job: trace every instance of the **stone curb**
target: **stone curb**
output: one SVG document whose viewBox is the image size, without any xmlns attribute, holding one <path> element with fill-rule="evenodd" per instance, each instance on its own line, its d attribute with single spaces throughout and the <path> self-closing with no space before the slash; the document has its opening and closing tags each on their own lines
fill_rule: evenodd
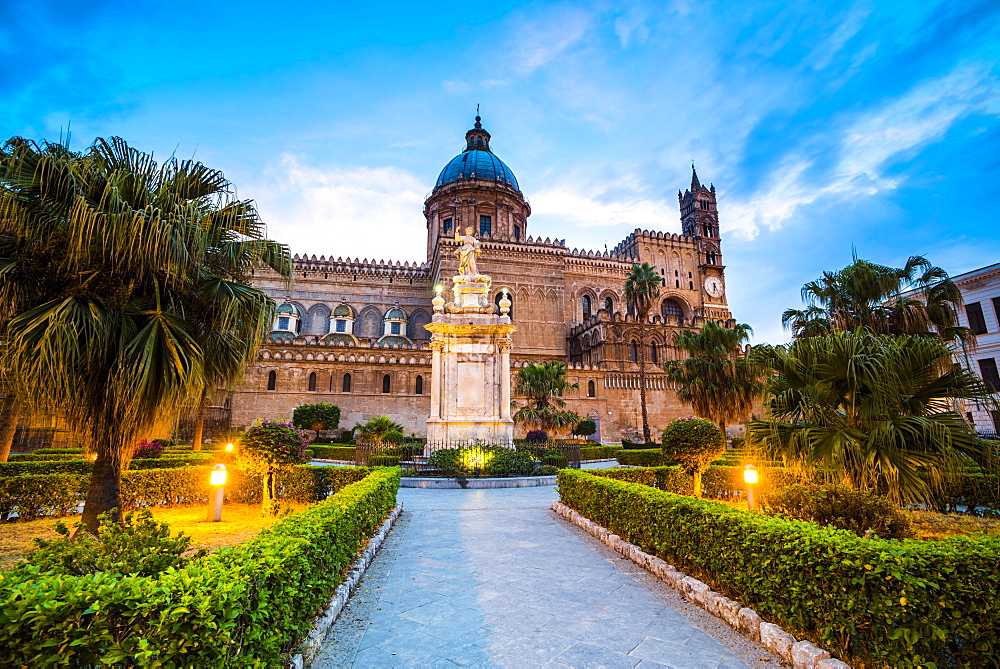
<svg viewBox="0 0 1000 669">
<path fill-rule="evenodd" d="M 759 643 L 782 660 L 789 663 L 796 669 L 850 669 L 850 665 L 832 657 L 828 651 L 822 649 L 807 641 L 800 641 L 777 625 L 766 622 L 754 611 L 712 590 L 706 583 L 685 574 L 656 556 L 648 554 L 635 545 L 628 542 L 559 501 L 553 501 L 551 507 L 553 511 L 567 521 L 579 527 L 599 540 L 613 550 L 645 569 L 689 600 L 724 621 L 740 633 Z"/>
<path fill-rule="evenodd" d="M 405 488 L 446 489 L 486 489 L 554 486 L 557 481 L 557 475 L 547 476 L 496 478 L 466 479 L 446 478 L 402 477 L 400 487 Z"/>
<path fill-rule="evenodd" d="M 324 643 L 327 634 L 334 624 L 341 611 L 357 588 L 361 578 L 371 563 L 403 509 L 401 504 L 397 504 L 376 532 L 370 539 L 365 549 L 353 562 L 347 572 L 345 580 L 336 587 L 334 594 L 324 612 L 314 623 L 307 637 L 300 645 L 300 652 L 292 657 L 290 663 L 294 669 L 300 669 L 310 666 Z"/>
</svg>

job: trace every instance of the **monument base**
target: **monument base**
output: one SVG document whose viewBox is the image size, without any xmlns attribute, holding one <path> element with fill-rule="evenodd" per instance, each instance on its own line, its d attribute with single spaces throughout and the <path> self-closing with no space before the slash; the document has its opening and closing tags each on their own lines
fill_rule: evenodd
<svg viewBox="0 0 1000 669">
<path fill-rule="evenodd" d="M 514 422 L 510 419 L 482 419 L 446 420 L 439 418 L 432 418 L 427 421 L 427 443 L 436 447 L 451 444 L 456 446 L 472 445 L 476 442 L 491 445 L 501 445 L 513 447 Z"/>
</svg>

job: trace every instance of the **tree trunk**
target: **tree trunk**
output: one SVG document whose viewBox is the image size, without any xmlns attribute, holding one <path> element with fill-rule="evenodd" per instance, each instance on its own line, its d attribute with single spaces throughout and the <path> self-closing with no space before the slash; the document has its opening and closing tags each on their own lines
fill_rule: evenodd
<svg viewBox="0 0 1000 669">
<path fill-rule="evenodd" d="M 268 469 L 264 475 L 263 480 L 262 511 L 262 517 L 277 516 L 277 511 L 274 490 L 274 469 Z"/>
<path fill-rule="evenodd" d="M 650 443 L 650 436 L 646 400 L 645 367 L 645 342 L 644 338 L 646 314 L 642 314 L 639 319 L 639 338 L 638 353 L 640 388 L 640 400 L 644 443 Z"/>
<path fill-rule="evenodd" d="M 6 395 L 0 404 L 0 462 L 7 462 L 8 460 L 14 437 L 16 433 L 19 414 L 18 408 L 15 400 L 12 395 Z"/>
<path fill-rule="evenodd" d="M 724 444 L 724 446 L 727 450 L 730 448 L 730 444 L 726 435 L 726 423 L 720 421 L 719 426 L 721 430 Z"/>
<path fill-rule="evenodd" d="M 194 424 L 193 443 L 192 447 L 194 451 L 198 451 L 202 450 L 202 446 L 206 408 L 207 393 L 203 391 L 197 410 Z"/>
<path fill-rule="evenodd" d="M 699 470 L 693 473 L 693 493 L 695 497 L 700 498 L 702 497 L 702 474 Z"/>
<path fill-rule="evenodd" d="M 97 534 L 99 524 L 98 515 L 116 509 L 112 517 L 115 522 L 121 522 L 121 461 L 117 458 L 108 458 L 100 453 L 95 461 L 83 512 L 82 520 L 91 534 Z"/>
</svg>

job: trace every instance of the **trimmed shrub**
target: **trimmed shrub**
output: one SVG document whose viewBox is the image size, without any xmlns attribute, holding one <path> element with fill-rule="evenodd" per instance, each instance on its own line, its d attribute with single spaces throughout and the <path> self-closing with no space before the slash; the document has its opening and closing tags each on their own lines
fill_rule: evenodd
<svg viewBox="0 0 1000 669">
<path fill-rule="evenodd" d="M 525 442 L 529 444 L 543 444 L 548 441 L 549 437 L 546 431 L 542 430 L 530 430 L 526 435 Z"/>
<path fill-rule="evenodd" d="M 134 454 L 134 459 L 152 459 L 160 457 L 164 450 L 164 444 L 158 440 L 151 441 L 143 440 L 136 447 Z"/>
<path fill-rule="evenodd" d="M 560 469 L 554 466 L 548 465 L 542 465 L 535 470 L 533 474 L 540 476 L 549 476 L 556 475 Z"/>
<path fill-rule="evenodd" d="M 368 466 L 385 466 L 392 467 L 399 466 L 400 456 L 396 455 L 381 454 L 379 455 L 372 455 L 368 457 Z"/>
<path fill-rule="evenodd" d="M 725 453 L 725 442 L 723 432 L 713 423 L 703 418 L 689 417 L 691 418 L 674 420 L 664 429 L 661 436 L 663 453 L 665 457 L 678 463 L 686 472 L 694 477 L 694 494 L 700 497 L 702 493 L 701 475 L 715 459 Z"/>
<path fill-rule="evenodd" d="M 573 431 L 573 434 L 579 436 L 588 437 L 596 433 L 597 425 L 595 421 L 591 419 L 585 419 L 578 422 Z"/>
<path fill-rule="evenodd" d="M 77 447 L 75 448 L 42 448 L 34 449 L 30 454 L 77 454 L 78 457 L 82 455 L 85 450 L 81 447 Z"/>
<path fill-rule="evenodd" d="M 550 466 L 558 468 L 556 469 L 567 468 L 569 460 L 568 456 L 560 454 L 546 454 L 540 460 L 540 466 Z"/>
<path fill-rule="evenodd" d="M 647 485 L 669 492 L 682 495 L 693 495 L 694 480 L 692 475 L 685 473 L 679 465 L 642 468 L 625 468 L 589 471 L 595 475 Z M 743 481 L 743 468 L 711 465 L 702 475 L 703 497 L 727 500 L 745 499 L 745 485 Z M 804 482 L 804 475 L 781 468 L 759 468 L 757 471 L 760 478 L 759 489 L 764 490 Z"/>
<path fill-rule="evenodd" d="M 526 451 L 519 451 L 501 446 L 474 446 L 465 448 L 441 449 L 433 452 L 428 459 L 428 464 L 439 469 L 442 476 L 464 478 L 525 476 L 531 474 L 535 467 L 533 454 Z"/>
<path fill-rule="evenodd" d="M 592 460 L 614 459 L 622 450 L 620 446 L 607 446 L 597 445 L 595 446 L 582 446 L 580 450 L 581 461 Z"/>
<path fill-rule="evenodd" d="M 85 494 L 89 477 L 69 474 L 43 474 L 7 477 L 0 477 L 0 521 L 8 521 L 15 512 L 20 520 L 25 521 L 44 516 L 61 516 L 77 512 L 78 504 Z"/>
<path fill-rule="evenodd" d="M 93 468 L 93 463 L 88 460 L 78 459 L 54 461 L 23 461 L 19 460 L 0 464 L 0 477 L 13 476 L 27 474 L 54 474 L 58 473 L 75 474 L 90 474 Z M 216 462 L 216 456 L 211 454 L 197 453 L 192 453 L 187 455 L 169 458 L 143 459 L 133 459 L 129 466 L 129 470 L 137 470 L 202 465 Z"/>
<path fill-rule="evenodd" d="M 354 461 L 355 457 L 355 446 L 320 446 L 313 444 L 310 448 L 313 458 L 349 461 Z"/>
<path fill-rule="evenodd" d="M 317 439 L 321 430 L 335 430 L 339 425 L 341 411 L 339 406 L 326 402 L 317 402 L 319 403 L 301 405 L 293 409 L 292 423 L 295 428 L 313 430 Z"/>
<path fill-rule="evenodd" d="M 60 454 L 15 453 L 11 452 L 9 462 L 47 462 L 73 460 L 80 460 L 84 454 L 79 452 Z"/>
<path fill-rule="evenodd" d="M 799 484 L 773 490 L 763 496 L 762 501 L 769 513 L 795 520 L 810 521 L 822 525 L 851 531 L 860 536 L 873 536 L 885 539 L 909 538 L 915 535 L 910 520 L 900 509 L 885 498 L 871 493 L 839 485 Z"/>
<path fill-rule="evenodd" d="M 127 665 L 132 666 L 276 666 L 310 629 L 311 619 L 329 599 L 365 540 L 373 534 L 394 504 L 400 476 L 396 469 L 375 469 L 363 480 L 347 486 L 330 498 L 284 520 L 244 544 L 230 547 L 153 577 L 115 575 L 104 572 L 81 577 L 43 574 L 35 567 L 23 567 L 0 575 L 0 665 L 33 666 Z"/>
<path fill-rule="evenodd" d="M 1000 653 L 1000 609 L 988 605 L 1000 587 L 1000 537 L 946 539 L 934 541 L 863 539 L 848 531 L 740 511 L 718 503 L 676 495 L 586 471 L 561 470 L 557 486 L 564 503 L 623 538 L 689 572 L 795 634 L 825 646 L 847 661 L 875 666 L 993 666 Z"/>
<path fill-rule="evenodd" d="M 659 449 L 662 447 L 659 443 L 651 441 L 649 442 L 634 442 L 627 439 L 622 439 L 622 448 L 626 450 L 640 450 Z"/>
<path fill-rule="evenodd" d="M 620 465 L 637 466 L 649 467 L 650 466 L 662 466 L 666 464 L 667 460 L 663 453 L 660 449 L 642 449 L 640 450 L 622 450 L 617 453 L 616 458 Z"/>
</svg>

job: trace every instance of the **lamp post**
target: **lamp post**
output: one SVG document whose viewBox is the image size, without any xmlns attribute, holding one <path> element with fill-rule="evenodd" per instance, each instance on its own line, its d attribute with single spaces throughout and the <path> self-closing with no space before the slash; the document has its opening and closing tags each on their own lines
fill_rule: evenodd
<svg viewBox="0 0 1000 669">
<path fill-rule="evenodd" d="M 210 476 L 210 491 L 207 520 L 211 522 L 220 522 L 221 520 L 225 483 L 227 479 L 227 472 L 224 464 L 218 464 L 214 466 Z"/>
<path fill-rule="evenodd" d="M 752 465 L 747 465 L 743 473 L 747 496 L 748 509 L 751 511 L 755 510 L 757 506 L 755 487 L 759 480 L 756 468 Z"/>
<path fill-rule="evenodd" d="M 226 445 L 225 449 L 227 452 L 231 452 L 234 450 L 234 446 L 231 442 Z"/>
</svg>

